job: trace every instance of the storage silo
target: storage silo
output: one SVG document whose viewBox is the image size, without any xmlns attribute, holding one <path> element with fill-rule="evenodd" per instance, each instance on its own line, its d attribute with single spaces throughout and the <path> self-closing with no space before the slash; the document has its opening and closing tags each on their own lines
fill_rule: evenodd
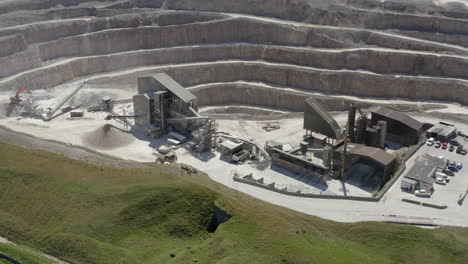
<svg viewBox="0 0 468 264">
<path fill-rule="evenodd" d="M 375 128 L 367 128 L 366 130 L 367 134 L 366 139 L 366 145 L 369 146 L 373 147 L 377 145 L 378 141 L 378 130 Z"/>
<path fill-rule="evenodd" d="M 325 167 L 330 168 L 331 168 L 332 164 L 333 156 L 333 148 L 331 147 L 332 146 L 326 145 L 323 151 L 323 163 Z"/>
<path fill-rule="evenodd" d="M 352 104 L 348 112 L 348 116 L 349 132 L 349 136 L 353 142 L 356 140 L 355 137 L 355 128 L 356 116 L 356 112 L 357 108 L 356 105 Z"/>
<path fill-rule="evenodd" d="M 362 116 L 358 119 L 357 124 L 356 142 L 360 144 L 361 144 L 365 143 L 366 139 L 366 130 L 368 122 L 368 120 L 366 117 L 362 117 Z"/>
<path fill-rule="evenodd" d="M 379 143 L 379 147 L 381 148 L 385 148 L 385 144 L 387 131 L 387 122 L 385 121 L 381 120 L 379 121 L 378 122 L 379 127 L 380 125 L 381 130 Z"/>
<path fill-rule="evenodd" d="M 380 143 L 381 131 L 381 127 L 379 125 L 375 125 L 373 128 L 376 130 L 377 134 L 377 141 L 375 145 L 372 146 L 374 147 L 380 147 Z"/>
</svg>

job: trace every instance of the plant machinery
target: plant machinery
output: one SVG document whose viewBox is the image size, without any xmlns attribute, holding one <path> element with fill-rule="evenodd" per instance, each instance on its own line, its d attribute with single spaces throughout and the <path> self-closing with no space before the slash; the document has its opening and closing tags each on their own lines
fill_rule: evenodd
<svg viewBox="0 0 468 264">
<path fill-rule="evenodd" d="M 10 99 L 10 103 L 14 104 L 18 104 L 22 102 L 24 100 L 22 99 L 21 99 L 20 95 L 25 92 L 31 94 L 31 92 L 28 88 L 24 86 L 24 87 L 19 88 L 15 95 L 11 96 Z"/>
</svg>

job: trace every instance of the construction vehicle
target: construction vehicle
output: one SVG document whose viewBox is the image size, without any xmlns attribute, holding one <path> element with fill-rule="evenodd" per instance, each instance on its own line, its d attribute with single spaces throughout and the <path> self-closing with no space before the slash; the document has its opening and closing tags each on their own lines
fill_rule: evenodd
<svg viewBox="0 0 468 264">
<path fill-rule="evenodd" d="M 21 99 L 20 95 L 25 92 L 31 94 L 31 91 L 26 87 L 22 87 L 20 88 L 19 88 L 15 95 L 10 97 L 10 103 L 17 104 L 21 103 L 24 100 L 22 99 Z"/>
<path fill-rule="evenodd" d="M 275 130 L 280 129 L 280 125 L 279 122 L 266 122 L 262 127 L 265 131 L 270 132 Z"/>
<path fill-rule="evenodd" d="M 182 165 L 181 168 L 187 172 L 189 174 L 196 174 L 199 172 L 196 169 L 188 165 Z"/>
<path fill-rule="evenodd" d="M 18 106 L 22 109 L 19 111 L 31 114 L 37 114 L 35 111 L 34 107 L 34 103 L 31 91 L 26 87 L 20 87 L 14 96 L 13 94 L 10 98 L 10 103 L 7 108 L 7 116 L 11 116 L 11 115 L 15 110 Z M 25 96 L 21 94 L 25 93 L 29 94 L 29 96 Z"/>
<path fill-rule="evenodd" d="M 166 154 L 162 154 L 158 152 L 154 152 L 153 154 L 156 158 L 155 162 L 159 164 L 171 163 L 175 163 L 177 160 L 177 156 L 175 152 L 174 151 L 170 151 Z"/>
<path fill-rule="evenodd" d="M 102 111 L 109 112 L 113 110 L 114 104 L 114 100 L 112 100 L 109 96 L 105 96 L 100 98 L 99 97 L 99 102 L 95 105 L 92 106 L 87 109 L 88 112 L 98 112 Z"/>
<path fill-rule="evenodd" d="M 232 157 L 232 161 L 235 163 L 240 163 L 245 161 L 250 158 L 250 152 L 244 149 L 243 149 L 238 152 L 233 154 Z"/>
</svg>

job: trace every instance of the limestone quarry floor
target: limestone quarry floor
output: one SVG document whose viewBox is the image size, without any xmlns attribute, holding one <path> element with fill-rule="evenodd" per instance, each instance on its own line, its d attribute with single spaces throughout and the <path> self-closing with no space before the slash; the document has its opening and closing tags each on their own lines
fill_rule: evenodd
<svg viewBox="0 0 468 264">
<path fill-rule="evenodd" d="M 468 168 L 466 174 L 463 169 L 459 174 L 460 184 L 452 185 L 444 189 L 440 188 L 441 197 L 447 200 L 434 202 L 445 203 L 450 207 L 444 210 L 423 207 L 401 202 L 401 198 L 407 198 L 408 194 L 401 192 L 399 180 L 379 203 L 342 200 L 314 199 L 288 196 L 233 181 L 232 176 L 236 172 L 241 175 L 253 173 L 254 178 L 264 178 L 266 183 L 275 182 L 278 187 L 286 187 L 290 190 L 299 190 L 303 192 L 318 193 L 342 194 L 343 187 L 340 181 L 329 181 L 324 185 L 318 182 L 301 180 L 300 176 L 281 169 L 268 169 L 261 171 L 254 168 L 249 164 L 236 165 L 225 162 L 220 157 L 219 153 L 205 154 L 198 156 L 181 147 L 177 151 L 179 162 L 189 164 L 207 173 L 212 179 L 229 187 L 253 196 L 259 199 L 305 213 L 337 221 L 349 222 L 360 221 L 386 221 L 390 218 L 400 217 L 406 219 L 431 221 L 436 224 L 460 226 L 468 226 L 468 207 L 466 203 L 461 206 L 455 203 L 454 199 L 458 196 L 468 177 Z M 122 138 L 118 129 L 124 129 L 123 125 L 116 121 L 105 121 L 106 113 L 91 113 L 85 112 L 86 120 L 67 120 L 68 115 L 63 115 L 47 122 L 38 119 L 13 117 L 0 119 L 0 125 L 41 138 L 55 140 L 78 146 L 84 146 L 90 149 L 125 159 L 143 162 L 154 162 L 153 148 L 165 143 L 166 137 L 159 140 L 153 140 L 145 136 L 140 131 L 133 129 L 135 139 L 130 141 Z M 259 145 L 263 145 L 269 139 L 281 141 L 296 146 L 302 139 L 304 132 L 302 128 L 302 118 L 290 118 L 278 121 L 281 127 L 278 131 L 267 132 L 261 129 L 262 122 L 243 120 L 218 120 L 220 129 L 235 135 L 254 139 Z M 106 124 L 114 125 L 112 137 L 117 146 L 104 149 L 91 145 L 83 140 L 85 135 L 98 135 L 100 130 Z M 83 94 L 91 93 L 92 96 L 111 95 L 116 99 L 129 99 L 135 91 L 94 87 L 88 87 L 82 90 Z M 347 183 L 345 187 L 348 195 L 365 196 L 370 196 L 370 193 Z M 435 123 L 442 120 L 423 114 L 417 114 L 416 118 L 422 121 Z M 464 107 L 453 105 L 445 112 L 468 113 Z M 346 121 L 346 113 L 333 113 L 338 122 L 342 124 Z M 121 113 L 124 108 L 132 112 L 131 105 L 118 105 L 114 111 Z M 54 94 L 58 97 L 63 91 L 59 93 L 52 89 L 48 91 L 33 91 L 38 94 Z M 468 132 L 468 124 L 455 123 L 461 131 Z M 0 102 L 7 102 L 9 94 L 3 93 L 0 97 Z M 51 107 L 57 103 L 52 97 L 45 104 Z M 408 163 L 413 162 L 417 154 Z"/>
</svg>

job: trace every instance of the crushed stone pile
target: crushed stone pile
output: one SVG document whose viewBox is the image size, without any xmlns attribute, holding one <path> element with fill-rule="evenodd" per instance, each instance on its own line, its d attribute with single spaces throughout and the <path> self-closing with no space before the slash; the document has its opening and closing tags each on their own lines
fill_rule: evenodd
<svg viewBox="0 0 468 264">
<path fill-rule="evenodd" d="M 134 142 L 135 140 L 134 136 L 123 131 L 110 124 L 107 124 L 99 128 L 84 135 L 83 135 L 82 139 L 85 145 L 89 147 L 107 150 L 122 147 L 130 144 Z"/>
<path fill-rule="evenodd" d="M 98 104 L 101 102 L 100 99 L 101 97 L 108 96 L 112 98 L 118 97 L 114 94 L 107 92 L 97 92 L 90 89 L 82 89 L 72 98 L 71 99 L 69 103 L 71 107 L 78 107 L 87 108 Z"/>
</svg>

